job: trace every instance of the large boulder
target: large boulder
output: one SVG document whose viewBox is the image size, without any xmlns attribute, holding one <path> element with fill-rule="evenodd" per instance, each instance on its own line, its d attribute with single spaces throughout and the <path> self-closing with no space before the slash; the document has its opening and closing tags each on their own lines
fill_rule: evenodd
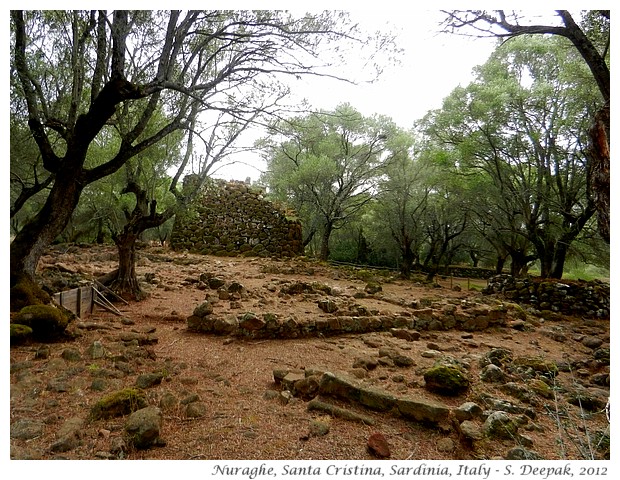
<svg viewBox="0 0 620 480">
<path fill-rule="evenodd" d="M 31 281 L 28 277 L 21 275 L 15 281 L 11 278 L 11 284 L 13 285 L 10 290 L 10 299 L 11 311 L 19 311 L 26 306 L 38 304 L 48 304 L 51 299 L 48 293 L 43 290 L 35 283 Z"/>
<path fill-rule="evenodd" d="M 21 309 L 18 314 L 14 316 L 13 323 L 25 325 L 32 329 L 32 335 L 35 340 L 42 341 L 54 341 L 64 333 L 69 323 L 69 318 L 63 310 L 51 305 L 30 305 Z"/>
</svg>

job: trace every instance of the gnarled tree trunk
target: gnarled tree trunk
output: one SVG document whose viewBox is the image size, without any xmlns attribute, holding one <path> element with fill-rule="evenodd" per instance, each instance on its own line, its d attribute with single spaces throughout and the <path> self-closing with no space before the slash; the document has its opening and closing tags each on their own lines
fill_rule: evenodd
<svg viewBox="0 0 620 480">
<path fill-rule="evenodd" d="M 594 123 L 590 131 L 591 144 L 588 153 L 590 164 L 589 172 L 593 198 L 597 212 L 598 229 L 601 236 L 609 245 L 610 241 L 610 144 L 609 140 L 610 128 L 610 106 L 608 101 L 605 106 L 600 109 L 595 116 Z"/>
<path fill-rule="evenodd" d="M 118 236 L 114 236 L 114 241 L 116 245 L 119 257 L 119 267 L 116 271 L 116 277 L 109 283 L 109 288 L 117 294 L 125 299 L 140 300 L 144 298 L 144 293 L 141 288 L 136 273 L 136 242 L 139 235 L 130 230 L 121 232 Z"/>
</svg>

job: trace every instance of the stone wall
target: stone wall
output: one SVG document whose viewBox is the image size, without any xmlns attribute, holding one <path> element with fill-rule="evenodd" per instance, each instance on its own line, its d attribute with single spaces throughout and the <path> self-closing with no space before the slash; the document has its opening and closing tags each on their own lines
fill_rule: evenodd
<svg viewBox="0 0 620 480">
<path fill-rule="evenodd" d="M 190 210 L 177 215 L 170 242 L 171 246 L 174 250 L 187 250 L 193 253 L 233 256 L 241 254 L 248 256 L 260 256 L 291 257 L 303 253 L 302 232 L 301 224 L 290 212 L 286 212 L 264 198 L 260 190 L 238 181 L 228 182 L 221 180 L 212 180 L 204 187 L 202 192 L 194 202 Z"/>
<path fill-rule="evenodd" d="M 506 326 L 525 319 L 525 313 L 519 305 L 499 302 L 488 304 L 465 300 L 458 301 L 450 300 L 433 302 L 427 299 L 417 301 L 393 299 L 380 294 L 382 301 L 404 307 L 400 313 L 377 312 L 370 310 L 345 296 L 341 296 L 326 285 L 316 283 L 295 282 L 282 287 L 280 294 L 286 297 L 297 297 L 294 301 L 315 303 L 316 314 L 309 313 L 301 318 L 294 316 L 281 316 L 272 312 L 243 312 L 239 314 L 219 314 L 214 312 L 217 300 L 206 300 L 194 309 L 193 314 L 186 319 L 189 332 L 267 339 L 287 338 L 324 337 L 355 333 L 360 334 L 379 331 L 387 331 L 398 337 L 410 339 L 421 331 L 438 331 L 455 329 L 470 332 L 501 326 Z M 231 291 L 241 298 L 250 294 L 234 282 L 227 288 L 221 285 L 218 289 L 219 298 L 228 298 Z M 374 296 L 364 294 L 361 298 L 374 298 Z M 218 288 L 213 284 L 212 289 Z"/>
<path fill-rule="evenodd" d="M 484 268 L 480 267 L 471 267 L 455 265 L 451 265 L 440 271 L 440 275 L 456 276 L 454 277 L 477 279 L 487 279 L 495 275 L 496 273 L 495 269 Z"/>
<path fill-rule="evenodd" d="M 488 294 L 501 293 L 507 298 L 518 303 L 531 305 L 543 312 L 547 311 L 569 315 L 574 315 L 592 318 L 609 318 L 610 312 L 610 284 L 598 281 L 587 282 L 583 281 L 567 281 L 548 279 L 516 278 L 510 275 L 503 274 L 492 277 L 483 292 Z"/>
</svg>

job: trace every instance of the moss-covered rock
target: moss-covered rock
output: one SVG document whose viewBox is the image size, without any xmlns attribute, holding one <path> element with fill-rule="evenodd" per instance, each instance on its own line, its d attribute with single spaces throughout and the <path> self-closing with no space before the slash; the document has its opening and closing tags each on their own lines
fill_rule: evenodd
<svg viewBox="0 0 620 480">
<path fill-rule="evenodd" d="M 100 399 L 91 409 L 90 416 L 92 420 L 104 419 L 122 416 L 126 415 L 146 407 L 147 403 L 145 395 L 142 390 L 135 388 L 126 388 L 107 395 Z"/>
<path fill-rule="evenodd" d="M 69 319 L 63 310 L 51 305 L 30 305 L 21 309 L 18 314 L 14 317 L 13 322 L 18 324 L 25 325 L 31 328 L 33 338 L 40 341 L 53 341 L 63 334 L 69 323 Z"/>
<path fill-rule="evenodd" d="M 543 375 L 551 378 L 555 377 L 558 373 L 558 369 L 557 365 L 553 362 L 547 361 L 542 358 L 538 357 L 518 357 L 513 360 L 512 365 L 516 367 L 526 368 L 530 368 L 536 372 Z"/>
<path fill-rule="evenodd" d="M 443 395 L 454 396 L 458 395 L 466 391 L 469 387 L 470 382 L 463 371 L 458 366 L 439 364 L 432 367 L 424 373 L 425 386 L 429 390 Z"/>
<path fill-rule="evenodd" d="M 507 439 L 517 439 L 518 426 L 510 417 L 506 412 L 500 411 L 495 411 L 488 416 L 484 424 L 484 430 L 487 436 L 492 438 Z"/>
<path fill-rule="evenodd" d="M 10 345 L 19 345 L 24 343 L 32 337 L 33 330 L 29 327 L 21 324 L 11 323 L 10 326 Z"/>
<path fill-rule="evenodd" d="M 43 290 L 35 283 L 26 276 L 22 275 L 12 280 L 12 286 L 10 290 L 10 308 L 12 312 L 16 312 L 30 305 L 44 304 L 48 304 L 51 299 L 48 293 Z"/>
<path fill-rule="evenodd" d="M 546 383 L 540 379 L 533 379 L 527 386 L 535 393 L 547 399 L 552 399 L 554 396 L 554 392 L 552 388 Z"/>
<path fill-rule="evenodd" d="M 155 445 L 161 442 L 160 437 L 160 433 L 162 425 L 162 414 L 160 409 L 154 405 L 141 409 L 131 414 L 128 419 L 124 427 L 127 443 L 139 449 L 145 449 Z"/>
</svg>

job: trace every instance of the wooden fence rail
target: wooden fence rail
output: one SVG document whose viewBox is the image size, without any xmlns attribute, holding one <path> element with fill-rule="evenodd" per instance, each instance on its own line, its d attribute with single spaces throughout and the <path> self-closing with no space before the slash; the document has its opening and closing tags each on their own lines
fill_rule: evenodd
<svg viewBox="0 0 620 480">
<path fill-rule="evenodd" d="M 95 294 L 92 285 L 90 285 L 57 293 L 52 296 L 55 302 L 72 312 L 79 317 L 82 318 L 92 314 Z"/>
<path fill-rule="evenodd" d="M 53 300 L 82 319 L 92 314 L 96 304 L 120 316 L 121 312 L 97 290 L 94 285 L 88 285 L 57 293 L 53 295 Z"/>
</svg>

